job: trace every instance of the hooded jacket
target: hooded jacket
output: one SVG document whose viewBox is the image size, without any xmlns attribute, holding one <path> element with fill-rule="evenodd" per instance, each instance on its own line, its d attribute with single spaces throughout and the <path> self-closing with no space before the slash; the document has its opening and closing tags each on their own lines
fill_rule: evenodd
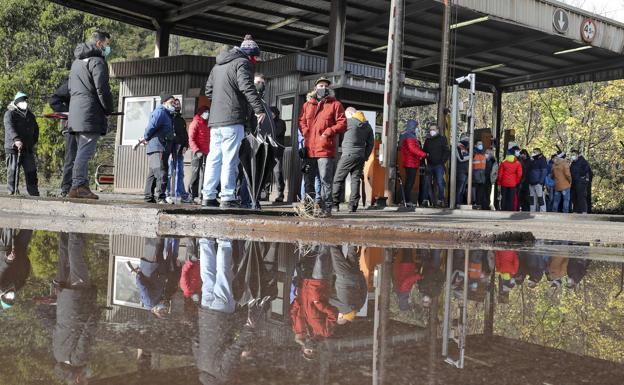
<svg viewBox="0 0 624 385">
<path fill-rule="evenodd" d="M 450 151 L 446 137 L 439 134 L 433 137 L 427 136 L 424 144 L 423 149 L 426 154 L 428 154 L 427 160 L 429 166 L 435 166 L 444 165 L 448 160 L 450 155 Z"/>
<path fill-rule="evenodd" d="M 509 274 L 509 277 L 505 277 L 505 279 L 509 279 L 517 274 L 520 265 L 519 256 L 517 252 L 513 250 L 497 250 L 495 253 L 495 259 L 496 271 L 504 275 Z"/>
<path fill-rule="evenodd" d="M 522 179 L 522 166 L 519 162 L 514 155 L 508 155 L 501 163 L 499 167 L 498 174 L 498 178 L 497 182 L 500 186 L 508 188 L 515 188 L 519 184 Z"/>
<path fill-rule="evenodd" d="M 212 70 L 207 81 L 205 95 L 212 100 L 208 125 L 212 128 L 243 124 L 247 124 L 249 104 L 256 114 L 265 112 L 253 81 L 253 67 L 247 56 L 237 46 L 232 50 L 219 54 L 216 59 L 216 65 Z"/>
<path fill-rule="evenodd" d="M 71 132 L 97 134 L 106 135 L 108 126 L 106 115 L 113 112 L 113 98 L 109 83 L 109 70 L 101 50 L 92 43 L 79 43 L 74 52 L 75 59 L 70 70 L 69 81 L 69 89 L 71 97 L 71 102 L 69 106 L 69 112 L 68 125 Z"/>
<path fill-rule="evenodd" d="M 528 167 L 528 177 L 527 177 L 529 185 L 535 185 L 539 184 L 544 185 L 546 177 L 548 173 L 548 166 L 547 162 L 545 158 L 541 153 L 530 161 Z"/>
<path fill-rule="evenodd" d="M 367 160 L 372 151 L 374 143 L 374 134 L 370 125 L 362 112 L 358 111 L 351 117 L 353 118 L 347 119 L 347 130 L 344 135 L 342 143 L 342 155 L 355 155 L 362 156 Z"/>
<path fill-rule="evenodd" d="M 23 144 L 22 152 L 34 152 L 34 146 L 38 143 L 39 135 L 39 128 L 34 115 L 29 109 L 25 111 L 20 110 L 12 101 L 8 106 L 4 116 L 5 138 L 4 146 L 6 154 L 16 154 L 17 150 L 14 146 L 15 141 L 21 140 Z"/>
<path fill-rule="evenodd" d="M 185 120 L 180 113 L 176 111 L 172 117 L 172 123 L 174 130 L 175 134 L 174 143 L 184 148 L 189 148 L 189 139 L 187 129 L 187 125 Z"/>
<path fill-rule="evenodd" d="M 307 156 L 311 158 L 330 158 L 335 157 L 337 150 L 338 134 L 345 132 L 347 128 L 347 124 L 343 105 L 331 94 L 319 101 L 316 97 L 316 91 L 313 91 L 308 94 L 306 103 L 303 106 L 299 118 L 299 127 L 304 138 L 304 144 L 307 152 Z"/>
<path fill-rule="evenodd" d="M 552 170 L 552 176 L 554 180 L 555 187 L 555 191 L 563 191 L 571 188 L 572 178 L 570 170 L 570 165 L 566 160 L 557 158 L 554 163 Z"/>
<path fill-rule="evenodd" d="M 207 155 L 210 147 L 210 130 L 208 126 L 208 121 L 204 120 L 201 116 L 208 108 L 204 106 L 200 107 L 189 126 L 189 145 L 193 153 L 201 152 L 202 154 Z"/>
<path fill-rule="evenodd" d="M 589 164 L 585 158 L 580 154 L 577 159 L 571 163 L 570 168 L 570 172 L 572 177 L 572 181 L 574 184 L 581 183 L 588 183 L 591 178 L 592 174 L 591 168 Z"/>
<path fill-rule="evenodd" d="M 401 141 L 401 157 L 404 168 L 419 168 L 421 160 L 426 157 L 426 153 L 422 150 L 420 141 L 417 138 L 415 130 L 408 128 L 401 136 L 400 143 Z"/>
<path fill-rule="evenodd" d="M 172 114 L 166 110 L 162 104 L 159 104 L 151 114 L 150 119 L 144 133 L 144 139 L 148 141 L 146 152 L 148 154 L 159 152 L 166 152 L 171 151 L 171 147 L 175 133 L 173 125 Z"/>
</svg>

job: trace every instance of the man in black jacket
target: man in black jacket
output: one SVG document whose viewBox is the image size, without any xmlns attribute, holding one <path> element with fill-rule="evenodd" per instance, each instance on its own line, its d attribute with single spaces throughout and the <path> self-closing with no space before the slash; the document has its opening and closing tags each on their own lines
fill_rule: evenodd
<svg viewBox="0 0 624 385">
<path fill-rule="evenodd" d="M 65 149 L 62 181 L 61 186 L 61 196 L 65 197 L 68 195 L 72 185 L 72 177 L 74 162 L 76 156 L 77 146 L 76 136 L 69 133 L 67 120 L 61 120 L 61 127 L 65 142 Z M 55 92 L 49 100 L 49 104 L 53 111 L 59 113 L 69 113 L 70 96 L 68 82 L 66 80 Z"/>
<path fill-rule="evenodd" d="M 74 163 L 72 187 L 69 193 L 69 198 L 77 198 L 98 199 L 98 196 L 92 193 L 89 187 L 88 176 L 88 164 L 95 153 L 98 138 L 107 133 L 107 115 L 113 112 L 113 99 L 109 84 L 109 72 L 105 58 L 110 52 L 109 41 L 111 35 L 105 32 L 95 31 L 89 42 L 79 44 L 74 51 L 75 59 L 70 70 L 69 81 L 69 88 L 71 100 L 68 123 L 70 132 L 76 135 L 77 151 Z"/>
<path fill-rule="evenodd" d="M 333 203 L 337 209 L 340 202 L 340 195 L 344 187 L 345 180 L 348 174 L 351 173 L 351 191 L 349 203 L 350 212 L 356 212 L 360 198 L 360 183 L 363 176 L 364 165 L 373 150 L 374 140 L 374 136 L 373 129 L 364 116 L 364 114 L 351 106 L 344 111 L 347 118 L 347 130 L 343 137 L 342 146 L 342 154 L 338 163 L 336 173 L 333 180 Z"/>
<path fill-rule="evenodd" d="M 24 286 L 31 271 L 31 263 L 28 257 L 27 252 L 28 246 L 32 237 L 32 230 L 21 230 L 4 228 L 0 230 L 0 310 L 9 308 L 13 306 L 16 300 L 17 292 Z"/>
<path fill-rule="evenodd" d="M 22 166 L 24 170 L 28 194 L 32 196 L 39 196 L 35 150 L 35 146 L 38 142 L 39 134 L 39 128 L 34 115 L 28 108 L 28 95 L 22 92 L 18 92 L 9 106 L 4 116 L 5 138 L 5 147 L 7 170 L 8 191 L 10 195 L 15 194 L 15 178 L 19 172 L 19 167 Z"/>
<path fill-rule="evenodd" d="M 438 127 L 435 124 L 430 126 L 430 131 L 426 138 L 423 148 L 424 152 L 427 153 L 427 160 L 424 196 L 423 202 L 431 200 L 431 204 L 436 204 L 435 197 L 429 197 L 429 187 L 432 182 L 432 176 L 436 180 L 438 191 L 437 203 L 438 207 L 443 207 L 445 199 L 445 164 L 449 158 L 450 151 L 446 137 L 440 135 Z"/>
<path fill-rule="evenodd" d="M 276 163 L 273 170 L 274 177 L 278 185 L 278 195 L 275 200 L 276 203 L 280 203 L 284 202 L 284 195 L 285 183 L 283 173 L 283 157 L 285 145 L 286 125 L 285 121 L 280 118 L 280 112 L 278 108 L 273 106 L 271 109 L 272 115 L 275 125 L 275 141 L 277 142 L 278 146 L 275 151 L 275 161 Z"/>
<path fill-rule="evenodd" d="M 587 214 L 588 210 L 587 197 L 589 184 L 593 176 L 591 168 L 588 162 L 582 155 L 579 150 L 575 149 L 571 151 L 571 160 L 570 171 L 572 178 L 571 200 L 573 203 L 573 209 L 575 213 L 580 213 Z"/>
<path fill-rule="evenodd" d="M 216 60 L 216 65 L 212 70 L 206 85 L 206 96 L 212 100 L 209 121 L 211 132 L 210 150 L 207 158 L 203 190 L 202 207 L 215 207 L 219 205 L 217 201 L 217 188 L 221 181 L 221 208 L 237 207 L 235 192 L 239 159 L 239 150 L 244 134 L 244 125 L 247 119 L 248 103 L 252 107 L 260 123 L 264 120 L 266 115 L 259 96 L 253 81 L 253 64 L 260 53 L 260 49 L 251 36 L 247 35 L 241 46 L 219 55 Z"/>
<path fill-rule="evenodd" d="M 168 203 L 174 203 L 173 197 L 181 197 L 181 203 L 192 203 L 192 199 L 190 199 L 188 194 L 185 189 L 184 184 L 184 155 L 189 147 L 189 140 L 186 122 L 181 113 L 181 103 L 179 99 L 175 99 L 173 104 L 175 109 L 172 118 L 173 127 L 175 132 L 171 156 L 169 162 L 169 179 L 172 179 L 171 176 L 175 175 L 174 182 L 175 186 L 172 192 L 171 180 L 168 180 L 167 187 L 167 197 L 166 199 Z"/>
</svg>

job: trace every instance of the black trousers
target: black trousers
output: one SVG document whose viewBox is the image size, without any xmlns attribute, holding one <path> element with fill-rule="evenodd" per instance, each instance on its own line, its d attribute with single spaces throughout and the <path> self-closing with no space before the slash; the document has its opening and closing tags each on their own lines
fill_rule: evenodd
<svg viewBox="0 0 624 385">
<path fill-rule="evenodd" d="M 361 197 L 360 192 L 360 185 L 363 173 L 363 169 L 365 161 L 364 157 L 356 154 L 343 154 L 338 162 L 337 169 L 333 181 L 333 200 L 334 204 L 338 204 L 340 201 L 340 193 L 344 187 L 345 180 L 348 174 L 351 174 L 351 192 L 349 201 L 350 207 L 358 207 L 359 201 Z"/>
<path fill-rule="evenodd" d="M 483 185 L 484 190 L 483 199 L 480 204 L 482 210 L 490 210 L 491 202 L 491 197 L 490 199 L 492 189 L 492 185 L 491 183 L 487 183 Z"/>
<path fill-rule="evenodd" d="M 158 201 L 166 199 L 166 189 L 168 177 L 168 159 L 170 154 L 167 152 L 156 152 L 148 154 L 148 163 L 149 171 L 146 182 L 144 193 L 144 200 L 149 201 L 154 200 Z"/>
<path fill-rule="evenodd" d="M 501 210 L 504 211 L 514 211 L 514 201 L 516 192 L 516 188 L 514 187 L 511 188 L 507 187 L 502 187 L 501 185 Z"/>
<path fill-rule="evenodd" d="M 64 132 L 65 145 L 65 149 L 63 169 L 63 174 L 61 188 L 61 192 L 65 193 L 69 193 L 72 186 L 72 177 L 73 169 L 77 151 L 77 142 L 76 135 L 73 135 L 68 132 Z"/>
<path fill-rule="evenodd" d="M 475 198 L 474 202 L 482 208 L 480 209 L 489 209 L 489 189 L 488 189 L 486 184 L 482 183 L 484 184 L 475 184 L 474 186 L 475 194 Z"/>
<path fill-rule="evenodd" d="M 571 192 L 571 200 L 573 203 L 573 211 L 576 213 L 587 213 L 588 211 L 587 199 L 588 183 L 581 181 L 574 181 Z"/>
<path fill-rule="evenodd" d="M 404 193 L 405 203 L 410 203 L 411 201 L 412 190 L 415 183 L 418 169 L 405 167 L 405 171 L 406 179 L 404 187 Z"/>
<path fill-rule="evenodd" d="M 207 154 L 197 155 L 200 153 L 193 153 L 191 161 L 191 177 L 187 191 L 190 193 L 192 198 L 198 198 L 201 192 L 203 185 L 203 180 L 205 165 Z"/>
<path fill-rule="evenodd" d="M 20 166 L 24 171 L 27 191 L 30 196 L 39 196 L 37 172 L 35 154 L 32 152 L 22 152 L 21 155 L 6 153 L 7 181 L 7 186 L 9 194 L 15 194 L 15 181 L 16 173 L 18 173 Z M 19 158 L 19 165 L 18 162 L 18 156 Z"/>
</svg>

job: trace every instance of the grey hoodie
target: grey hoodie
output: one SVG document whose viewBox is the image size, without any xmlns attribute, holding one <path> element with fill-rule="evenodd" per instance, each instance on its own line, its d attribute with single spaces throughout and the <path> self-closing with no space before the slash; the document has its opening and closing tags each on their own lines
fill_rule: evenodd
<svg viewBox="0 0 624 385">
<path fill-rule="evenodd" d="M 364 159 L 368 159 L 373 149 L 374 143 L 374 134 L 369 122 L 357 119 L 354 114 L 354 117 L 347 119 L 347 130 L 344 135 L 342 143 L 342 155 L 359 155 L 364 157 Z"/>
</svg>

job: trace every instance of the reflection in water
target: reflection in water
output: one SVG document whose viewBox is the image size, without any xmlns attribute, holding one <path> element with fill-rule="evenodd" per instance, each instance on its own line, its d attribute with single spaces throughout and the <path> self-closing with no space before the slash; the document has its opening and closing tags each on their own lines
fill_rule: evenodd
<svg viewBox="0 0 624 385">
<path fill-rule="evenodd" d="M 490 384 L 495 377 L 500 384 L 622 384 L 624 355 L 624 301 L 615 298 L 621 287 L 620 266 L 598 260 L 543 255 L 514 250 L 375 249 L 355 246 L 291 244 L 222 239 L 143 238 L 120 236 L 107 238 L 75 233 L 61 234 L 4 229 L 0 241 L 0 324 L 0 352 L 12 355 L 20 365 L 0 367 L 0 378 L 8 384 L 72 383 L 307 384 Z"/>
</svg>

